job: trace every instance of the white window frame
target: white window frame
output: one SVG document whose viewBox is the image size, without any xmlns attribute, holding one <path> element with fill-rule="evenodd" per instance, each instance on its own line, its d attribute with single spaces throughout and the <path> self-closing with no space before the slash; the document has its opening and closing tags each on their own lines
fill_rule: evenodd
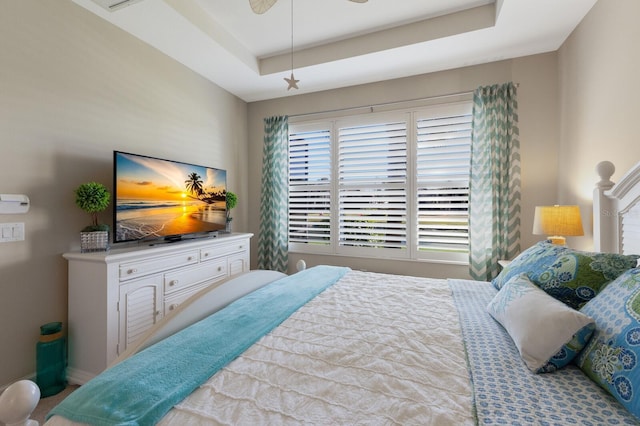
<svg viewBox="0 0 640 426">
<path fill-rule="evenodd" d="M 330 216 L 330 244 L 314 244 L 289 241 L 289 252 L 360 257 L 439 262 L 444 263 L 468 264 L 468 252 L 430 251 L 418 250 L 418 213 L 417 190 L 419 186 L 417 172 L 417 120 L 435 116 L 444 113 L 462 113 L 470 115 L 472 106 L 471 100 L 392 111 L 349 116 L 331 117 L 326 119 L 304 121 L 299 119 L 289 123 L 290 133 L 296 133 L 321 130 L 329 130 L 331 141 L 330 154 L 331 160 L 330 197 L 331 201 Z M 407 158 L 406 171 L 407 177 L 405 185 L 406 191 L 406 249 L 341 246 L 339 239 L 339 208 L 338 197 L 340 186 L 338 169 L 339 159 L 338 139 L 340 128 L 386 122 L 392 122 L 398 120 L 405 120 L 407 124 Z"/>
</svg>

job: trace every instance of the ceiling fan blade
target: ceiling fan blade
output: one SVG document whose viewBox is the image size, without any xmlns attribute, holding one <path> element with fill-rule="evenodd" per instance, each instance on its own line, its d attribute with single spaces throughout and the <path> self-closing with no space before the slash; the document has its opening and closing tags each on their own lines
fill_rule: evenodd
<svg viewBox="0 0 640 426">
<path fill-rule="evenodd" d="M 269 10 L 276 2 L 278 0 L 249 0 L 250 5 L 252 10 L 257 14 L 262 14 Z"/>
<path fill-rule="evenodd" d="M 350 1 L 358 3 L 365 3 L 369 0 L 350 0 Z"/>
</svg>

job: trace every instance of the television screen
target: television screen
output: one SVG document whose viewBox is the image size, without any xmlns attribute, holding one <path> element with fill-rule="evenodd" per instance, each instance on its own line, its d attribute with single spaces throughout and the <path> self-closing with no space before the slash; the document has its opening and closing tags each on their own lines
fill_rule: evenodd
<svg viewBox="0 0 640 426">
<path fill-rule="evenodd" d="M 178 162 L 129 153 L 114 151 L 114 192 L 115 196 L 113 237 L 114 243 L 130 241 L 155 239 L 178 240 L 187 235 L 194 236 L 224 229 L 226 224 L 226 171 L 219 169 Z"/>
</svg>

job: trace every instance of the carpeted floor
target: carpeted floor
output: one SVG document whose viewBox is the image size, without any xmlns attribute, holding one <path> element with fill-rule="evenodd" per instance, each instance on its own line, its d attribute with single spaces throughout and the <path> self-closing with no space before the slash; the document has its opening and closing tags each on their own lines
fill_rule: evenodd
<svg viewBox="0 0 640 426">
<path fill-rule="evenodd" d="M 69 394 L 79 387 L 77 385 L 68 385 L 64 390 L 59 393 L 55 395 L 40 399 L 38 405 L 32 414 L 31 419 L 38 421 L 40 425 L 44 424 L 46 414 Z"/>
</svg>

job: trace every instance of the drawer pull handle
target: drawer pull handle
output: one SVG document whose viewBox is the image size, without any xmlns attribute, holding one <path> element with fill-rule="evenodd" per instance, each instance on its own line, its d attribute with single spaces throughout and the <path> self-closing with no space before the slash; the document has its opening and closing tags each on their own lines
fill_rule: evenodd
<svg viewBox="0 0 640 426">
<path fill-rule="evenodd" d="M 169 285 L 172 286 L 176 285 L 177 283 L 178 285 L 179 280 L 174 280 L 170 281 Z"/>
<path fill-rule="evenodd" d="M 217 270 L 218 270 L 218 272 L 222 271 L 222 267 L 220 265 Z"/>
<path fill-rule="evenodd" d="M 178 304 L 171 304 L 169 308 L 170 311 L 175 310 L 173 309 L 177 308 Z"/>
<path fill-rule="evenodd" d="M 128 270 L 127 269 L 127 274 L 132 274 L 138 272 L 137 269 L 133 268 Z"/>
<path fill-rule="evenodd" d="M 205 254 L 204 252 L 204 257 L 208 257 L 209 255 L 209 254 L 207 251 Z"/>
<path fill-rule="evenodd" d="M 156 317 L 160 315 L 160 311 L 155 311 L 154 316 Z"/>
<path fill-rule="evenodd" d="M 193 260 L 193 256 L 190 256 L 186 259 L 189 261 Z"/>
</svg>

